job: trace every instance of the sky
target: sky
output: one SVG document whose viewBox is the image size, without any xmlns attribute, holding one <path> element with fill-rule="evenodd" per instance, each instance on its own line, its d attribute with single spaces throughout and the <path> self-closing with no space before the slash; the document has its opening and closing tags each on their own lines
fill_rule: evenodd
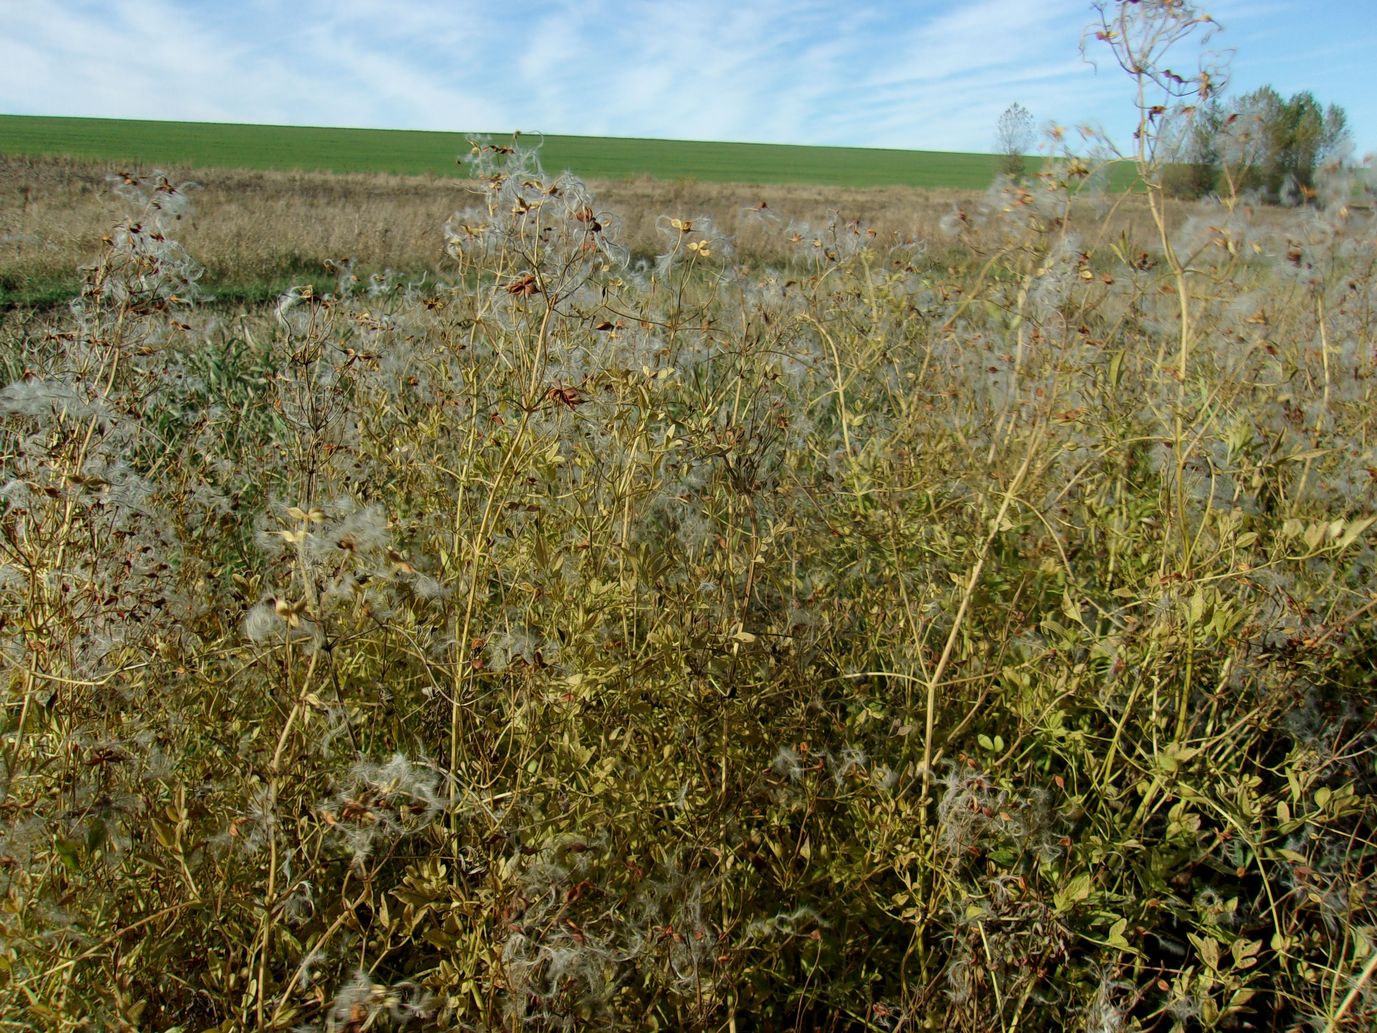
<svg viewBox="0 0 1377 1033">
<path fill-rule="evenodd" d="M 1043 125 L 1094 126 L 1127 149 L 1136 120 L 1131 82 L 1101 43 L 1081 43 L 1095 13 L 1087 0 L 534 0 L 525 3 L 425 0 L 0 0 L 0 113 L 506 133 L 510 132 L 859 146 L 930 150 L 997 151 L 995 123 L 1010 103 L 1019 102 Z M 1201 47 L 1192 37 L 1168 61 L 1180 72 L 1195 70 L 1202 55 L 1229 65 L 1229 94 L 1238 95 L 1268 83 L 1287 96 L 1304 89 L 1347 110 L 1357 155 L 1377 151 L 1377 0 L 1219 0 L 1198 5 L 1223 27 Z"/>
</svg>

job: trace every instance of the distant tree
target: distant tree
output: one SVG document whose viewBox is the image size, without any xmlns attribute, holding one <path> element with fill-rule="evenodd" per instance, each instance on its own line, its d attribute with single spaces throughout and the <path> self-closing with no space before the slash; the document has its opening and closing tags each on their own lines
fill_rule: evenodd
<svg viewBox="0 0 1377 1033">
<path fill-rule="evenodd" d="M 1349 159 L 1353 141 L 1346 112 L 1341 106 L 1331 104 L 1325 110 L 1324 125 L 1318 159 L 1321 163 Z"/>
<path fill-rule="evenodd" d="M 1025 154 L 1031 148 L 1034 136 L 1033 117 L 1027 108 L 1015 101 L 999 117 L 996 128 L 997 152 L 1000 156 L 1000 172 L 1015 178 L 1021 177 L 1025 170 Z"/>
<path fill-rule="evenodd" d="M 1323 109 L 1312 93 L 1303 91 L 1286 100 L 1272 86 L 1264 86 L 1240 98 L 1221 127 L 1219 149 L 1225 173 L 1236 189 L 1257 191 L 1270 200 L 1293 204 L 1309 195 L 1314 185 L 1316 171 L 1327 161 L 1341 158 L 1351 143 L 1346 112 L 1335 104 Z"/>
<path fill-rule="evenodd" d="M 1171 142 L 1163 175 L 1163 185 L 1169 195 L 1194 200 L 1217 190 L 1221 169 L 1219 135 L 1227 116 L 1217 99 L 1211 98 L 1208 102 L 1182 113 L 1176 124 L 1177 137 Z"/>
</svg>

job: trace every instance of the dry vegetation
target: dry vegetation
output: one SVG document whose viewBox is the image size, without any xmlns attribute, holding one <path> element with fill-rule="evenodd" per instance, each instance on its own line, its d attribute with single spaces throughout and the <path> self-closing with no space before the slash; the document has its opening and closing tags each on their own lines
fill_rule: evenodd
<svg viewBox="0 0 1377 1033">
<path fill-rule="evenodd" d="M 283 287 L 302 278 L 321 277 L 325 262 L 349 259 L 363 276 L 392 271 L 414 276 L 453 272 L 435 225 L 451 212 L 469 207 L 483 193 L 481 184 L 466 180 L 373 175 L 176 169 L 161 170 L 188 191 L 192 204 L 187 222 L 176 226 L 177 237 L 204 265 L 207 285 Z M 617 236 L 635 256 L 654 256 L 663 245 L 655 224 L 667 212 L 708 215 L 735 243 L 735 253 L 742 261 L 781 264 L 798 254 L 781 228 L 794 223 L 823 227 L 835 216 L 874 229 L 881 247 L 909 241 L 927 244 L 940 255 L 951 240 L 940 224 L 957 207 L 978 205 L 980 192 L 899 188 L 857 189 L 637 180 L 588 184 L 602 207 L 618 216 Z M 0 155 L 0 284 L 65 284 L 75 291 L 75 271 L 99 256 L 102 237 L 123 211 L 110 179 L 127 172 L 145 175 L 152 171 L 87 161 Z M 1143 198 L 1120 198 L 1110 218 L 1105 198 L 1083 200 L 1084 221 L 1097 221 L 1101 236 L 1141 238 L 1151 227 Z M 761 203 L 782 222 L 758 217 Z"/>
<path fill-rule="evenodd" d="M 940 220 L 875 231 L 849 218 L 799 222 L 740 212 L 740 234 L 773 234 L 780 263 L 751 262 L 694 196 L 623 228 L 606 199 L 522 153 L 481 155 L 482 193 L 456 200 L 457 184 L 386 184 L 366 225 L 446 254 L 442 274 L 352 277 L 238 310 L 197 303 L 192 227 L 211 234 L 213 189 L 133 176 L 71 309 L 10 318 L 0 339 L 0 1030 L 559 1030 L 1352 1031 L 1377 1024 L 1377 215 L 1352 207 L 1353 178 L 1328 169 L 1312 207 L 1260 214 L 1231 196 L 1166 215 L 1150 193 L 1132 241 L 1088 201 L 1074 166 L 947 207 Z M 281 234 L 302 233 L 376 180 L 280 182 Z M 230 247 L 262 247 L 264 223 L 247 214 Z M 434 190 L 431 238 L 398 213 L 420 207 Z M 89 211 L 110 202 L 71 187 Z"/>
<path fill-rule="evenodd" d="M 1337 181 L 1316 207 L 1255 223 L 1241 206 L 1203 207 L 1155 248 L 1126 247 L 1093 218 L 1080 232 L 1068 180 L 1002 188 L 944 218 L 948 264 L 847 221 L 775 231 L 794 253 L 787 272 L 741 262 L 710 218 L 667 213 L 657 220 L 658 258 L 635 264 L 586 187 L 517 155 L 488 171 L 482 203 L 445 223 L 450 279 L 342 279 L 329 295 L 300 289 L 237 317 L 191 304 L 199 268 L 176 238 L 188 198 L 167 179 L 119 183 L 132 216 L 113 227 L 70 315 L 11 320 L 4 339 L 3 647 L 6 664 L 0 982 L 7 1028 L 576 1028 L 1066 1028 L 1367 1028 L 1374 1014 L 1374 661 L 1373 226 Z"/>
</svg>

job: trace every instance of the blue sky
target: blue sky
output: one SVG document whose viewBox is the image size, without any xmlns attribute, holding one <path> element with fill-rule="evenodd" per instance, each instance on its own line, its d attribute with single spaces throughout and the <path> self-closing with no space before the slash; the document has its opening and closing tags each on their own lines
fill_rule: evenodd
<svg viewBox="0 0 1377 1033">
<path fill-rule="evenodd" d="M 1080 39 L 1093 14 L 1089 0 L 693 0 L 560 0 L 495 3 L 449 0 L 0 0 L 0 112 L 485 132 L 525 132 L 994 151 L 994 124 L 1007 105 L 1018 100 L 1042 123 L 1095 124 L 1126 148 L 1134 121 L 1130 83 L 1097 44 L 1088 46 L 1097 68 L 1081 57 Z M 1347 108 L 1358 154 L 1377 150 L 1377 0 L 1220 0 L 1199 5 L 1223 26 L 1208 47 L 1231 54 L 1231 94 L 1269 83 L 1286 95 L 1304 89 Z M 1199 47 L 1183 48 L 1178 67 L 1194 67 Z"/>
</svg>

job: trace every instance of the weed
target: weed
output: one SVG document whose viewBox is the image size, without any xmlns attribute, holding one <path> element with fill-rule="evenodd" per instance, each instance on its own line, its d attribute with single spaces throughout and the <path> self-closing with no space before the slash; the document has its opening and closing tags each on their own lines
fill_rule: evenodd
<svg viewBox="0 0 1377 1033">
<path fill-rule="evenodd" d="M 415 278 L 347 263 L 234 316 L 204 300 L 176 177 L 129 174 L 120 184 L 127 212 L 68 310 L 6 319 L 0 397 L 0 811 L 0 1025 L 16 1028 L 233 1029 L 1014 1029 L 1370 1028 L 1374 1013 L 1374 697 L 1373 210 L 1348 203 L 1350 183 L 1284 214 L 1230 196 L 1168 211 L 1144 150 L 1140 227 L 1120 234 L 1087 191 L 1091 163 L 1050 162 L 1040 178 L 963 200 L 944 240 L 918 245 L 849 217 L 753 218 L 781 257 L 763 264 L 690 198 L 642 218 L 654 249 L 627 246 L 627 225 L 575 176 L 547 174 L 533 151 L 479 143 L 473 192 L 435 238 L 445 262 Z M 1112 5 L 1150 35 L 1186 4 Z"/>
</svg>

